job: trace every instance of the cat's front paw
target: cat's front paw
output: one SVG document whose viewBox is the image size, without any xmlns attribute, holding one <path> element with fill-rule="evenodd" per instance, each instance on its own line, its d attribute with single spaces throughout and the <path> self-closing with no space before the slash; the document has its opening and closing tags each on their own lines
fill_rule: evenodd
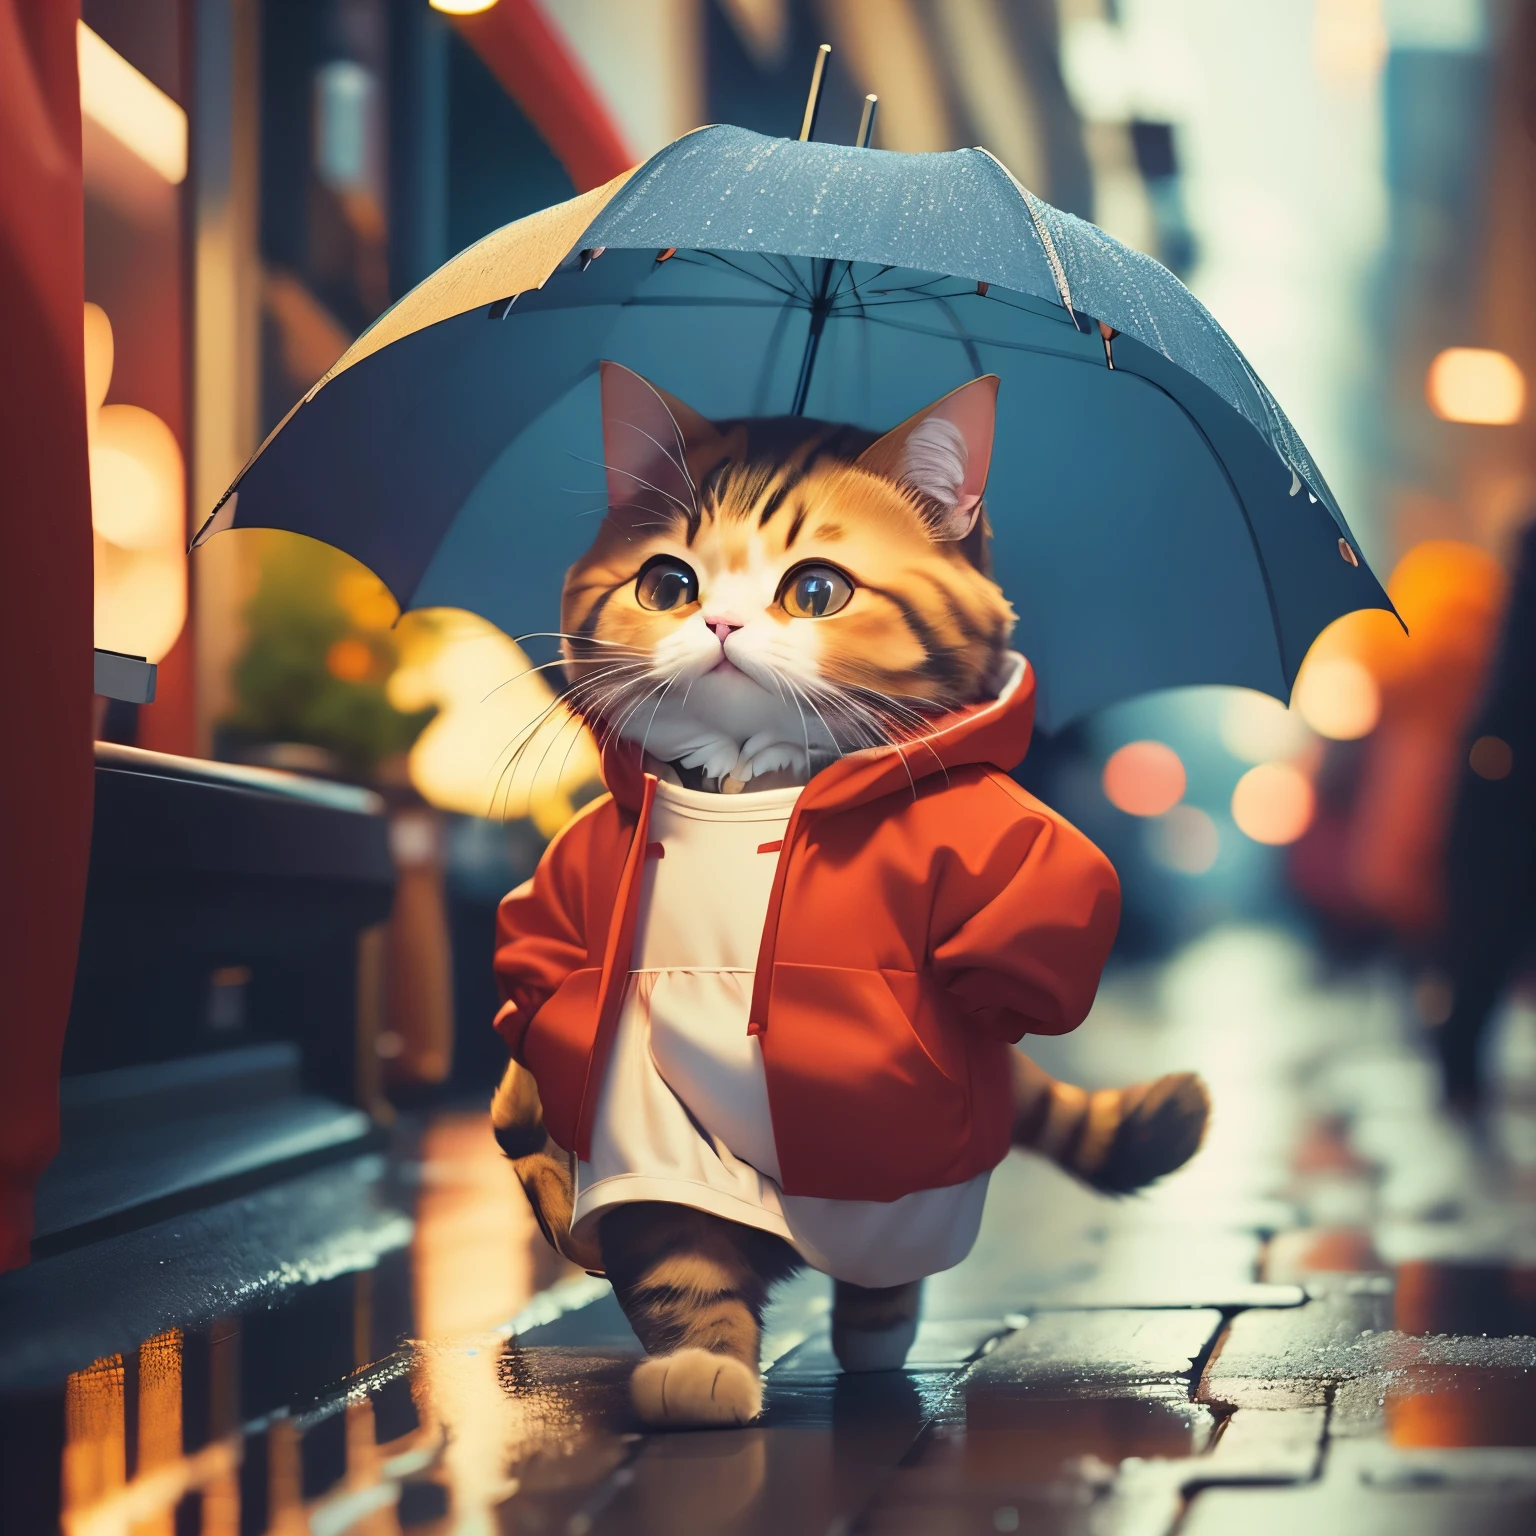
<svg viewBox="0 0 1536 1536">
<path fill-rule="evenodd" d="M 751 738 L 742 746 L 739 756 L 731 771 L 731 776 L 744 783 L 774 772 L 787 771 L 796 777 L 805 778 L 808 768 L 808 756 L 803 746 L 774 740 L 764 735 Z"/>
<path fill-rule="evenodd" d="M 631 1397 L 636 1411 L 646 1424 L 673 1428 L 730 1426 L 749 1423 L 761 1411 L 762 1387 L 759 1375 L 737 1358 L 696 1348 L 684 1348 L 671 1355 L 648 1358 L 635 1368 L 631 1378 Z"/>
<path fill-rule="evenodd" d="M 702 770 L 703 778 L 711 780 L 720 780 L 730 774 L 738 760 L 739 748 L 736 743 L 719 737 L 695 745 L 682 753 L 676 760 L 685 768 Z"/>
</svg>

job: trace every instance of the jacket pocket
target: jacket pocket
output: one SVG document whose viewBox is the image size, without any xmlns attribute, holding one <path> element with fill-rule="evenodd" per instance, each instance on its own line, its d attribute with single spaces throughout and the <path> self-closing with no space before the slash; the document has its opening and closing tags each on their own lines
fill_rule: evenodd
<svg viewBox="0 0 1536 1536">
<path fill-rule="evenodd" d="M 576 1127 L 588 1064 L 595 1042 L 602 968 L 585 967 L 572 971 L 533 1016 L 523 1042 L 522 1059 L 535 1078 L 543 1107 L 546 1129 L 560 1147 L 568 1150 L 575 1145 Z"/>
<path fill-rule="evenodd" d="M 954 1041 L 952 1065 L 941 1019 L 927 1019 L 920 979 L 911 973 L 780 963 L 775 965 L 769 1024 L 763 1045 L 777 1148 L 786 1190 L 850 1199 L 889 1200 L 916 1189 L 941 1186 L 962 1178 L 972 1134 L 964 1043 Z"/>
</svg>

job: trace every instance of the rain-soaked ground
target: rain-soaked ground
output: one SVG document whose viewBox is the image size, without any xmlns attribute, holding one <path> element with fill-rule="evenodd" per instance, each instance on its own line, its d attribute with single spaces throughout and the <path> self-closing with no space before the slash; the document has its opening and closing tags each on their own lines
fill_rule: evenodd
<svg viewBox="0 0 1536 1536">
<path fill-rule="evenodd" d="M 1431 1075 L 1408 1043 L 1407 1000 L 1384 978 L 1320 984 L 1297 949 L 1271 934 L 1212 936 L 1153 974 L 1113 979 L 1084 1030 L 1039 1052 L 1046 1065 L 1090 1083 L 1123 1081 L 1176 1066 L 1199 1067 L 1213 1084 L 1217 1115 L 1207 1147 L 1189 1169 L 1146 1198 L 1116 1203 L 1086 1193 L 1044 1165 L 1012 1157 L 995 1176 L 982 1238 L 967 1263 L 930 1283 L 925 1324 L 905 1374 L 840 1378 L 825 1343 L 826 1284 L 811 1276 L 788 1289 L 770 1319 L 765 1417 L 746 1430 L 643 1435 L 629 1416 L 623 1384 L 637 1349 L 604 1286 L 553 1261 L 477 1115 L 438 1115 L 389 1158 L 372 1157 L 48 1260 L 0 1282 L 0 1528 L 118 1536 L 442 1533 L 994 1533 L 1492 1533 L 1536 1531 L 1536 1014 L 1517 1014 L 1504 1034 L 1502 1099 L 1483 1150 L 1434 1114 Z"/>
</svg>

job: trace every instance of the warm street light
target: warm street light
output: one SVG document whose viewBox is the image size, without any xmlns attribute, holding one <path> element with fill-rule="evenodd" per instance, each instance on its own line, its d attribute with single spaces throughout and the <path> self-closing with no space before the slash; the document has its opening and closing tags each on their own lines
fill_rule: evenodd
<svg viewBox="0 0 1536 1536">
<path fill-rule="evenodd" d="M 1513 359 L 1498 350 L 1457 347 L 1441 351 L 1431 364 L 1426 379 L 1426 395 L 1434 413 L 1448 421 L 1478 424 L 1503 425 L 1518 422 L 1523 412 L 1526 388 L 1523 373 Z"/>
</svg>

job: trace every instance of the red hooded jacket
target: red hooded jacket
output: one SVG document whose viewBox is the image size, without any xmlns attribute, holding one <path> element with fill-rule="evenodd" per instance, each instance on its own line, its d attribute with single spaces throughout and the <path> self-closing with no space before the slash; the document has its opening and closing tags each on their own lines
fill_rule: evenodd
<svg viewBox="0 0 1536 1536">
<path fill-rule="evenodd" d="M 852 753 L 815 774 L 797 800 L 781 845 L 763 848 L 778 858 L 755 975 L 749 1031 L 759 1036 L 784 1191 L 791 1194 L 878 1202 L 961 1182 L 999 1163 L 1011 1144 L 1009 1045 L 1027 1033 L 1064 1034 L 1087 1015 L 1117 927 L 1120 889 L 1112 866 L 1089 840 L 1006 776 L 1028 748 L 1033 715 L 1034 674 L 1026 668 L 1008 696 L 953 713 L 917 741 Z M 587 806 L 550 844 L 533 878 L 502 900 L 495 967 L 505 999 L 495 1026 L 538 1083 L 548 1130 L 557 1143 L 585 1158 L 629 970 L 655 777 L 642 771 L 637 748 L 618 742 L 603 758 L 609 793 Z"/>
</svg>

